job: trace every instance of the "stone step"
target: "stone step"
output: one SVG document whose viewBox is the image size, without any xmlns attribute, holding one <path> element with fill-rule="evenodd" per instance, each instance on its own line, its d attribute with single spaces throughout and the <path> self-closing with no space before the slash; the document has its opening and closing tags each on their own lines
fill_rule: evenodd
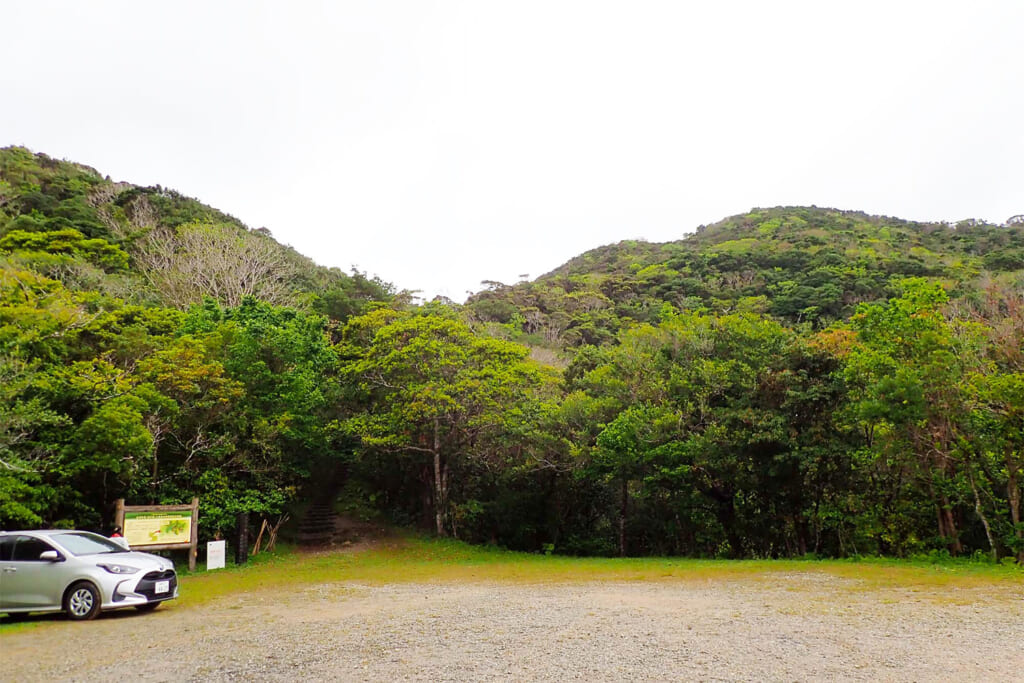
<svg viewBox="0 0 1024 683">
<path fill-rule="evenodd" d="M 310 505 L 298 526 L 298 535 L 297 539 L 300 545 L 313 546 L 319 546 L 332 544 L 336 538 L 337 516 L 331 503 L 316 502 Z"/>
<path fill-rule="evenodd" d="M 300 545 L 308 546 L 321 545 L 330 545 L 334 539 L 333 533 L 326 533 L 328 534 L 310 535 L 299 535 L 298 540 Z"/>
<path fill-rule="evenodd" d="M 324 518 L 310 519 L 302 520 L 299 525 L 300 527 L 305 526 L 317 525 L 324 526 L 331 526 L 336 522 L 334 517 L 329 518 Z"/>
</svg>

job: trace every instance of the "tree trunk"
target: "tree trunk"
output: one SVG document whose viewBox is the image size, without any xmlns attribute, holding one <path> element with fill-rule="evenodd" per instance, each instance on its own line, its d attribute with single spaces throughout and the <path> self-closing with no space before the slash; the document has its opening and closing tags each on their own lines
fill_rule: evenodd
<svg viewBox="0 0 1024 683">
<path fill-rule="evenodd" d="M 726 535 L 730 548 L 730 558 L 739 560 L 743 555 L 743 542 L 736 528 L 736 513 L 734 495 L 732 491 L 719 486 L 711 488 L 710 495 L 716 502 L 716 515 Z"/>
<path fill-rule="evenodd" d="M 145 426 L 153 436 L 152 453 L 153 460 L 151 469 L 150 492 L 150 504 L 157 504 L 159 465 L 158 453 L 164 430 L 161 428 L 160 423 L 154 420 L 147 420 Z"/>
<path fill-rule="evenodd" d="M 442 459 L 441 470 L 441 495 L 443 503 L 442 516 L 443 521 L 446 527 L 450 525 L 453 527 L 454 522 L 449 522 L 449 508 L 448 504 L 449 492 L 449 468 L 447 459 Z"/>
<path fill-rule="evenodd" d="M 446 536 L 446 530 L 444 520 L 444 512 L 446 504 L 445 485 L 442 475 L 442 460 L 440 450 L 440 443 L 439 424 L 436 417 L 434 421 L 433 458 L 434 474 L 435 512 L 436 532 L 438 536 Z"/>
<path fill-rule="evenodd" d="M 960 541 L 956 523 L 949 499 L 944 494 L 940 496 L 937 510 L 939 533 L 943 538 L 947 539 L 947 547 L 951 555 L 955 556 L 962 552 L 962 545 Z"/>
<path fill-rule="evenodd" d="M 621 504 L 619 522 L 619 553 L 620 557 L 626 556 L 626 524 L 628 504 L 628 481 L 624 476 L 621 486 Z"/>
<path fill-rule="evenodd" d="M 800 556 L 805 556 L 808 551 L 809 526 L 807 521 L 803 514 L 798 513 L 795 517 L 795 528 L 798 552 Z"/>
<path fill-rule="evenodd" d="M 426 464 L 421 467 L 420 480 L 423 484 L 420 488 L 420 508 L 421 512 L 419 526 L 428 531 L 434 528 L 435 523 L 432 518 L 434 514 L 434 491 L 432 469 L 432 464 Z"/>
<path fill-rule="evenodd" d="M 969 469 L 968 476 L 975 502 L 975 510 L 983 525 L 990 548 L 990 553 L 993 559 L 998 561 L 998 553 L 996 545 L 992 535 L 989 523 L 983 511 L 979 494 L 976 485 L 973 474 Z"/>
<path fill-rule="evenodd" d="M 1021 524 L 1022 510 L 1021 490 L 1019 484 L 1016 470 L 1007 457 L 1007 467 L 1008 475 L 1007 490 L 1012 522 L 1014 526 L 1015 535 L 1018 541 L 1018 547 L 1016 555 L 1018 563 L 1024 565 L 1024 528 Z"/>
<path fill-rule="evenodd" d="M 157 479 L 159 470 L 158 467 L 158 460 L 156 451 L 156 447 L 154 444 L 153 455 L 153 461 L 151 470 L 150 495 L 150 504 L 156 504 Z"/>
</svg>

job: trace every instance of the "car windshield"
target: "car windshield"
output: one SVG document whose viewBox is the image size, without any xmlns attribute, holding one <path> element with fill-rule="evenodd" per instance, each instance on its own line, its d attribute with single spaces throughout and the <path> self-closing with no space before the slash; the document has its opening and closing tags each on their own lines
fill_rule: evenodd
<svg viewBox="0 0 1024 683">
<path fill-rule="evenodd" d="M 54 535 L 52 538 L 73 554 L 77 556 L 124 552 L 125 548 L 101 536 L 89 533 L 75 532 Z"/>
</svg>

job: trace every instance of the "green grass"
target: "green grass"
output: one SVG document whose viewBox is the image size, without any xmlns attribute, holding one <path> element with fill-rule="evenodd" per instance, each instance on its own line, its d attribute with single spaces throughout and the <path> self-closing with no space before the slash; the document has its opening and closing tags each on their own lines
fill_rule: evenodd
<svg viewBox="0 0 1024 683">
<path fill-rule="evenodd" d="M 283 549 L 273 555 L 261 554 L 247 566 L 183 576 L 181 604 L 198 604 L 233 593 L 270 589 L 286 585 L 349 582 L 373 585 L 400 583 L 488 582 L 526 584 L 546 584 L 615 581 L 680 581 L 703 582 L 742 580 L 784 582 L 789 573 L 821 573 L 851 580 L 848 590 L 901 588 L 922 590 L 949 587 L 963 589 L 1001 586 L 1024 589 L 1024 571 L 1021 567 L 952 560 L 936 563 L 887 559 L 835 560 L 708 560 L 673 558 L 581 558 L 527 554 L 469 545 L 455 541 L 412 537 L 386 542 L 366 551 L 306 553 Z"/>
</svg>

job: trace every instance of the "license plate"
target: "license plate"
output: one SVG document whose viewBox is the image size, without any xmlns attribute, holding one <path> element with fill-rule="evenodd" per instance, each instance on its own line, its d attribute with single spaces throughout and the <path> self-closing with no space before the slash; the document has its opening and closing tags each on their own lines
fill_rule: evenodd
<svg viewBox="0 0 1024 683">
<path fill-rule="evenodd" d="M 158 594 L 169 592 L 170 588 L 170 581 L 159 581 L 155 583 L 154 591 Z"/>
</svg>

